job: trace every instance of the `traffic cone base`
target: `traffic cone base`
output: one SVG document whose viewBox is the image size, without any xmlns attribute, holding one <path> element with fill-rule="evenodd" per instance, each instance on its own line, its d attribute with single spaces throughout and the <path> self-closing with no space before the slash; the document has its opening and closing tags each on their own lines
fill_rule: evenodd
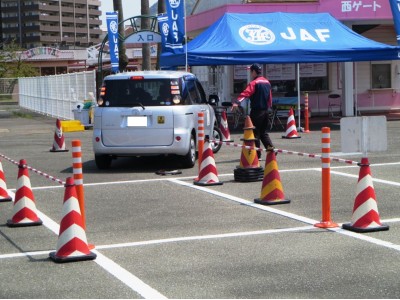
<svg viewBox="0 0 400 300">
<path fill-rule="evenodd" d="M 371 173 L 369 165 L 368 158 L 362 158 L 360 165 L 359 177 L 356 190 L 356 195 L 354 203 L 352 219 L 350 223 L 343 224 L 341 228 L 348 230 L 361 233 L 367 232 L 384 231 L 389 229 L 389 226 L 382 224 L 380 220 L 375 192 L 373 185 Z"/>
<path fill-rule="evenodd" d="M 234 171 L 234 180 L 240 182 L 249 182 L 262 181 L 263 179 L 263 175 L 264 171 L 263 168 L 259 167 L 255 168 L 243 168 L 239 166 L 238 165 Z"/>
<path fill-rule="evenodd" d="M 224 184 L 218 180 L 218 174 L 213 153 L 211 147 L 211 143 L 205 142 L 203 152 L 201 158 L 199 176 L 192 182 L 196 185 L 204 186 L 215 185 L 220 185 Z"/>
<path fill-rule="evenodd" d="M 12 201 L 12 198 L 10 196 L 6 197 L 1 197 L 0 195 L 0 202 L 8 202 Z"/>
<path fill-rule="evenodd" d="M 322 228 L 335 228 L 340 226 L 336 223 L 332 221 L 324 221 L 314 224 L 315 227 Z"/>
<path fill-rule="evenodd" d="M 18 222 L 14 222 L 12 219 L 8 219 L 10 220 L 7 220 L 7 226 L 10 227 L 23 227 L 34 226 L 38 226 L 43 224 L 42 220 L 32 221 L 26 219 Z"/>
<path fill-rule="evenodd" d="M 52 149 L 51 147 L 50 152 L 67 152 L 70 150 L 66 149 L 65 144 L 64 136 L 62 131 L 61 122 L 58 118 L 56 122 L 56 127 L 54 135 L 54 139 Z"/>
<path fill-rule="evenodd" d="M 51 150 L 50 148 L 50 152 L 67 152 L 70 150 L 66 149 L 62 149 L 58 150 L 52 148 Z"/>
<path fill-rule="evenodd" d="M 301 138 L 301 136 L 289 136 L 291 137 L 286 136 L 282 136 L 282 138 L 288 139 Z"/>
<path fill-rule="evenodd" d="M 206 182 L 196 181 L 192 182 L 194 183 L 194 185 L 202 186 L 206 186 L 221 185 L 224 183 L 222 182 L 216 182 L 212 180 L 210 180 Z"/>
<path fill-rule="evenodd" d="M 291 202 L 291 200 L 285 199 L 268 200 L 264 200 L 259 198 L 255 199 L 254 198 L 254 202 L 258 204 L 269 205 L 286 204 Z"/>
<path fill-rule="evenodd" d="M 359 227 L 354 227 L 351 223 L 347 223 L 342 225 L 342 228 L 347 230 L 359 233 L 373 232 L 380 231 L 384 231 L 389 230 L 389 226 L 384 224 L 369 227 L 365 228 Z"/>
<path fill-rule="evenodd" d="M 49 253 L 49 256 L 54 262 L 59 263 L 74 262 L 79 261 L 92 260 L 96 259 L 97 255 L 95 253 L 91 252 L 88 254 L 73 256 L 66 256 L 68 257 L 61 256 L 57 256 L 56 251 L 54 251 Z"/>
</svg>

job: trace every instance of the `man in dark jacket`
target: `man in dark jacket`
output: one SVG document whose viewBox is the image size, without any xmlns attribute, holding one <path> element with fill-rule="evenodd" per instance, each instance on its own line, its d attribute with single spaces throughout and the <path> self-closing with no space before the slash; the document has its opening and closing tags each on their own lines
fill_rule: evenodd
<svg viewBox="0 0 400 300">
<path fill-rule="evenodd" d="M 239 95 L 236 102 L 232 104 L 232 111 L 236 110 L 240 102 L 247 98 L 250 98 L 250 109 L 251 107 L 250 117 L 254 127 L 254 134 L 257 139 L 255 143 L 258 149 L 260 146 L 260 139 L 267 151 L 272 151 L 274 147 L 268 133 L 269 113 L 272 107 L 272 96 L 271 85 L 269 81 L 261 75 L 262 67 L 258 64 L 254 64 L 250 66 L 251 77 L 252 81 L 247 86 L 243 92 Z M 261 152 L 258 150 L 258 157 L 261 158 Z"/>
</svg>

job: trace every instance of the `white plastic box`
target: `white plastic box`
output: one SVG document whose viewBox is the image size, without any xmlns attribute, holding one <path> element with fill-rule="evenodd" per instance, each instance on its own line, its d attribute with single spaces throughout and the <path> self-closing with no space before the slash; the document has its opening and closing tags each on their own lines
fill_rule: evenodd
<svg viewBox="0 0 400 300">
<path fill-rule="evenodd" d="M 74 119 L 80 121 L 82 125 L 86 126 L 90 124 L 89 121 L 89 109 L 75 109 L 71 111 L 74 113 Z"/>
</svg>

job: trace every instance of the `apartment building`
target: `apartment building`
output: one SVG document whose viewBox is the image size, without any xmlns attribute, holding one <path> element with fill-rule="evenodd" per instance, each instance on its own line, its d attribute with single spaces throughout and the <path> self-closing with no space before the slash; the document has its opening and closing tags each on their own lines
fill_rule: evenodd
<svg viewBox="0 0 400 300">
<path fill-rule="evenodd" d="M 51 47 L 63 50 L 83 49 L 102 42 L 101 19 L 100 21 L 101 11 L 99 8 L 102 2 L 98 0 L 0 0 L 0 35 L 2 41 L 6 41 L 13 40 L 23 48 L 28 49 L 40 47 Z"/>
</svg>

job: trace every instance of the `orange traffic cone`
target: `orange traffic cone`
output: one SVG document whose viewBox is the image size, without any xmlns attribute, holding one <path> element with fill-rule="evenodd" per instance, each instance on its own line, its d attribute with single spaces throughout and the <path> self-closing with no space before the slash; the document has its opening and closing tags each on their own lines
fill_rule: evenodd
<svg viewBox="0 0 400 300">
<path fill-rule="evenodd" d="M 62 211 L 62 215 L 63 217 L 61 221 L 57 246 L 57 251 L 49 253 L 50 258 L 57 263 L 90 260 L 96 259 L 97 255 L 91 252 L 88 245 L 82 217 L 80 212 L 80 208 L 73 178 L 69 177 L 66 181 L 64 199 Z"/>
<path fill-rule="evenodd" d="M 13 227 L 32 226 L 41 225 L 42 221 L 37 215 L 36 207 L 33 193 L 31 187 L 28 170 L 26 164 L 25 160 L 21 159 L 18 166 L 19 170 L 18 172 L 17 187 L 13 209 L 14 216 L 9 221 L 8 219 L 7 224 L 9 227 Z"/>
<path fill-rule="evenodd" d="M 227 116 L 225 111 L 222 111 L 221 114 L 221 119 L 219 128 L 222 134 L 222 141 L 229 142 L 233 142 L 233 140 L 231 138 L 229 129 L 228 125 Z"/>
<path fill-rule="evenodd" d="M 254 149 L 247 149 L 244 147 L 242 149 L 240 161 L 240 165 L 235 168 L 234 173 L 234 177 L 235 181 L 246 182 L 257 181 L 262 180 L 263 174 L 263 168 L 261 168 L 257 154 L 257 150 L 255 150 L 255 145 L 256 138 L 254 136 L 254 127 L 252 123 L 251 119 L 248 115 L 245 120 L 244 134 L 243 142 L 243 146 L 254 148 Z"/>
<path fill-rule="evenodd" d="M 201 158 L 199 176 L 194 180 L 194 184 L 202 186 L 216 185 L 220 185 L 224 184 L 218 180 L 218 174 L 213 153 L 209 140 L 209 136 L 206 136 L 204 144 L 203 152 Z"/>
<path fill-rule="evenodd" d="M 1 159 L 0 162 L 0 202 L 7 202 L 12 201 L 12 197 L 8 194 L 5 177 L 2 166 Z"/>
<path fill-rule="evenodd" d="M 254 199 L 254 203 L 269 205 L 283 204 L 290 203 L 290 200 L 286 199 L 285 198 L 276 160 L 275 151 L 268 151 L 265 164 L 264 175 L 261 192 L 260 198 Z"/>
<path fill-rule="evenodd" d="M 260 166 L 259 160 L 257 155 L 257 151 L 254 149 L 250 149 L 242 148 L 241 156 L 240 161 L 240 167 L 243 168 L 259 168 Z M 255 143 L 256 139 L 254 136 L 254 127 L 251 120 L 249 116 L 247 116 L 245 121 L 244 134 L 244 138 L 242 139 L 243 143 L 244 146 L 255 147 Z"/>
<path fill-rule="evenodd" d="M 301 136 L 299 136 L 297 132 L 296 125 L 294 117 L 294 113 L 292 108 L 290 108 L 289 114 L 287 122 L 287 127 L 286 129 L 285 136 L 282 136 L 282 138 L 286 138 L 290 139 L 295 138 L 301 138 Z"/>
<path fill-rule="evenodd" d="M 361 158 L 359 177 L 356 190 L 356 196 L 353 209 L 353 213 L 351 223 L 343 224 L 342 228 L 352 231 L 364 233 L 365 232 L 380 231 L 388 230 L 390 227 L 381 223 L 377 205 L 376 197 L 372 181 L 372 178 L 368 158 Z"/>
<path fill-rule="evenodd" d="M 68 150 L 66 149 L 63 132 L 62 133 L 61 121 L 58 119 L 57 119 L 55 132 L 54 136 L 54 140 L 52 148 L 49 150 L 52 152 L 67 152 Z"/>
</svg>

